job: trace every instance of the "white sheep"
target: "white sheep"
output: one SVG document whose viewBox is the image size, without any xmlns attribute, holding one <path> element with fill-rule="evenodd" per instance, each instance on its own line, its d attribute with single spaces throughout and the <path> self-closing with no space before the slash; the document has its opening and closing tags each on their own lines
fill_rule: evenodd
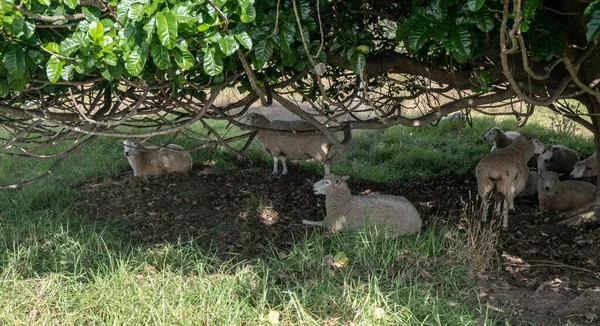
<svg viewBox="0 0 600 326">
<path fill-rule="evenodd" d="M 275 131 L 269 129 L 292 131 L 298 131 L 315 130 L 315 127 L 309 123 L 302 120 L 293 120 L 289 121 L 281 120 L 269 120 L 265 116 L 258 113 L 251 113 L 246 116 L 245 120 L 252 126 L 263 128 L 258 130 L 256 137 L 261 143 L 265 151 L 269 152 L 273 157 L 274 163 L 273 170 L 273 174 L 278 174 L 278 161 L 280 158 L 283 168 L 281 175 L 286 175 L 288 171 L 286 162 L 286 158 L 308 159 L 312 158 L 324 164 L 325 175 L 330 174 L 330 161 L 328 156 L 332 146 L 331 142 L 324 134 L 314 134 L 302 135 L 286 134 Z M 347 144 L 352 138 L 350 125 L 346 124 L 344 131 L 344 139 L 341 144 Z"/>
<path fill-rule="evenodd" d="M 579 155 L 573 150 L 563 145 L 556 145 L 546 144 L 542 153 L 538 158 L 538 171 L 550 171 L 562 174 L 570 173 L 573 169 L 575 165 L 579 160 Z"/>
<path fill-rule="evenodd" d="M 504 132 L 502 129 L 496 127 L 489 130 L 484 136 L 484 141 L 495 142 L 491 149 L 491 153 L 499 149 L 504 148 L 510 145 L 517 137 L 521 135 L 519 132 L 511 131 Z"/>
<path fill-rule="evenodd" d="M 547 171 L 542 174 L 538 184 L 538 195 L 540 211 L 553 211 L 564 212 L 579 208 L 589 203 L 593 200 L 596 187 L 592 183 L 581 181 L 565 181 L 561 182 L 558 173 Z"/>
<path fill-rule="evenodd" d="M 124 153 L 128 161 L 134 172 L 134 176 L 139 177 L 145 177 L 153 175 L 160 175 L 177 172 L 180 173 L 185 173 L 191 170 L 192 166 L 192 158 L 189 152 L 183 150 L 184 148 L 178 145 L 170 144 L 166 147 L 150 146 L 145 146 L 141 143 L 130 140 L 123 141 L 124 149 Z"/>
<path fill-rule="evenodd" d="M 585 159 L 580 161 L 575 164 L 573 169 L 570 173 L 570 177 L 573 179 L 588 178 L 593 177 L 597 177 L 598 173 L 597 160 L 597 155 L 595 152 L 594 154 Z"/>
<path fill-rule="evenodd" d="M 481 220 L 486 222 L 490 197 L 496 201 L 496 212 L 500 214 L 501 204 L 503 205 L 503 228 L 508 228 L 508 212 L 509 208 L 514 210 L 514 205 L 513 200 L 525 187 L 529 173 L 527 163 L 534 153 L 540 154 L 543 149 L 543 145 L 536 135 L 523 134 L 515 139 L 513 143 L 507 147 L 495 151 L 484 156 L 477 165 L 475 173 L 478 185 L 478 193 L 482 201 L 482 213 Z"/>
<path fill-rule="evenodd" d="M 419 213 L 413 204 L 404 197 L 387 195 L 363 195 L 353 196 L 350 191 L 346 182 L 348 176 L 343 177 L 331 174 L 312 185 L 315 194 L 324 194 L 326 198 L 326 216 L 324 220 L 319 222 L 303 220 L 303 224 L 322 226 L 326 227 L 333 233 L 345 230 L 355 231 L 363 229 L 366 225 L 382 229 L 388 239 L 402 235 L 416 234 L 422 228 L 422 222 Z"/>
</svg>

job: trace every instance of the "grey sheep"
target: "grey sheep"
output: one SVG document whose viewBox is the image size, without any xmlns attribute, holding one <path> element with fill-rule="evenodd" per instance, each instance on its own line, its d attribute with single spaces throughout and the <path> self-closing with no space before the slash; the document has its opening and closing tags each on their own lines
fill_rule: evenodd
<svg viewBox="0 0 600 326">
<path fill-rule="evenodd" d="M 302 120 L 294 120 L 290 121 L 280 120 L 270 120 L 258 113 L 251 113 L 246 116 L 249 125 L 266 129 L 259 129 L 256 137 L 261 143 L 265 151 L 269 152 L 273 157 L 274 162 L 273 169 L 273 174 L 278 174 L 278 160 L 281 159 L 283 168 L 282 175 L 286 175 L 288 171 L 286 162 L 286 158 L 308 159 L 312 158 L 319 162 L 324 164 L 325 175 L 330 174 L 330 161 L 328 156 L 332 146 L 331 142 L 324 134 L 296 135 L 290 134 L 290 135 L 279 133 L 268 129 L 295 131 L 315 130 L 315 127 L 309 123 Z M 344 130 L 344 139 L 341 144 L 347 144 L 352 138 L 350 125 L 346 124 Z"/>
<path fill-rule="evenodd" d="M 560 181 L 558 173 L 547 171 L 542 174 L 538 184 L 538 195 L 540 211 L 551 211 L 564 212 L 579 208 L 589 203 L 594 199 L 594 195 L 596 188 L 593 184 L 583 181 Z"/>
<path fill-rule="evenodd" d="M 482 201 L 482 213 L 481 217 L 482 221 L 486 221 L 487 217 L 490 197 L 496 201 L 495 211 L 500 214 L 501 204 L 503 205 L 503 220 L 502 224 L 503 228 L 508 228 L 508 212 L 509 208 L 514 210 L 514 205 L 513 200 L 525 187 L 528 176 L 528 170 L 527 163 L 534 153 L 540 153 L 543 149 L 543 145 L 536 135 L 523 134 L 515 139 L 515 141 L 509 146 L 485 155 L 477 165 L 475 171 L 478 187 L 478 193 Z"/>
<path fill-rule="evenodd" d="M 333 233 L 345 230 L 355 231 L 363 229 L 367 225 L 383 229 L 387 238 L 393 238 L 398 236 L 418 233 L 423 225 L 419 213 L 413 204 L 404 197 L 388 195 L 352 195 L 346 182 L 348 176 L 339 176 L 330 174 L 313 185 L 314 194 L 324 194 L 326 198 L 326 216 L 324 220 L 319 222 L 303 220 L 303 224 L 324 226 Z"/>
<path fill-rule="evenodd" d="M 597 160 L 597 155 L 595 152 L 594 154 L 585 159 L 578 162 L 574 165 L 573 169 L 570 173 L 570 177 L 574 179 L 586 178 L 597 177 L 598 173 Z"/>
<path fill-rule="evenodd" d="M 167 174 L 176 172 L 181 173 L 185 173 L 191 170 L 192 166 L 192 159 L 191 154 L 183 150 L 184 148 L 178 145 L 170 144 L 166 147 L 150 146 L 145 146 L 141 143 L 130 140 L 125 140 L 123 144 L 124 146 L 124 153 L 128 161 L 134 172 L 134 176 L 141 177 L 153 176 Z"/>
<path fill-rule="evenodd" d="M 526 184 L 522 191 L 518 194 L 518 197 L 525 197 L 532 196 L 538 193 L 538 182 L 540 178 L 540 174 L 537 171 L 529 170 L 527 179 Z"/>
<path fill-rule="evenodd" d="M 542 172 L 545 171 L 551 171 L 560 174 L 566 174 L 572 171 L 575 165 L 580 159 L 578 154 L 574 150 L 562 145 L 556 145 L 546 144 L 541 154 L 538 158 L 538 171 Z"/>
<path fill-rule="evenodd" d="M 495 142 L 491 149 L 491 153 L 499 149 L 504 148 L 510 145 L 517 137 L 521 135 L 519 132 L 509 131 L 505 132 L 501 129 L 497 127 L 494 127 L 487 132 L 484 136 L 484 141 Z"/>
</svg>

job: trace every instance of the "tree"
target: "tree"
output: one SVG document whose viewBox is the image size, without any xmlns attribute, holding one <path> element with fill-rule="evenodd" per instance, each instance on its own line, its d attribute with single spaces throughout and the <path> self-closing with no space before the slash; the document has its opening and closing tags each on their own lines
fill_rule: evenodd
<svg viewBox="0 0 600 326">
<path fill-rule="evenodd" d="M 247 0 L 6 0 L 0 3 L 0 57 L 0 119 L 7 136 L 3 137 L 3 155 L 37 157 L 40 149 L 62 141 L 73 145 L 50 156 L 60 160 L 98 136 L 144 138 L 173 132 L 198 141 L 195 149 L 251 137 L 250 133 L 234 138 L 221 138 L 204 119 L 225 119 L 234 123 L 256 101 L 269 106 L 272 98 L 329 136 L 343 126 L 326 127 L 313 118 L 318 114 L 332 121 L 344 113 L 353 117 L 352 128 L 384 128 L 397 124 L 416 126 L 439 120 L 443 116 L 460 110 L 485 112 L 500 105 L 512 105 L 514 114 L 523 124 L 536 106 L 545 106 L 578 122 L 595 134 L 596 147 L 600 150 L 600 95 L 597 85 L 600 79 L 600 54 L 597 43 L 600 32 L 600 0 L 437 0 L 433 1 Z M 241 99 L 221 105 L 214 105 L 220 92 L 231 87 L 245 94 Z M 198 136 L 186 128 L 196 122 L 203 123 L 211 134 Z M 577 101 L 587 107 L 587 112 L 575 112 L 568 101 Z M 301 110 L 295 101 L 300 98 L 314 109 L 310 112 Z M 367 110 L 375 117 L 360 119 L 357 112 Z M 600 191 L 593 206 L 600 207 Z"/>
</svg>

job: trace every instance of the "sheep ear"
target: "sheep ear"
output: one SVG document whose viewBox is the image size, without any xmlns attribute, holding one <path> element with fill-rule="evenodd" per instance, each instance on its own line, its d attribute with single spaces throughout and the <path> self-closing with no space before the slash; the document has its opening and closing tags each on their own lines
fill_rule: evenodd
<svg viewBox="0 0 600 326">
<path fill-rule="evenodd" d="M 345 181 L 349 179 L 351 177 L 348 175 L 346 175 L 342 177 L 342 180 Z"/>
</svg>

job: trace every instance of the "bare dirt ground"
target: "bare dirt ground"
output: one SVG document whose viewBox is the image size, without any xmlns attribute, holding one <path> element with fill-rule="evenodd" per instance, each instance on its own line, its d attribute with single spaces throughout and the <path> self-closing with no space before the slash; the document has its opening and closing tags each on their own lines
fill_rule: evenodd
<svg viewBox="0 0 600 326">
<path fill-rule="evenodd" d="M 190 174 L 151 178 L 146 183 L 134 180 L 131 172 L 124 172 L 120 177 L 102 182 L 88 182 L 77 187 L 81 197 L 75 210 L 89 218 L 114 223 L 120 227 L 125 236 L 142 243 L 175 242 L 179 239 L 193 238 L 223 255 L 230 252 L 239 253 L 241 259 L 251 260 L 271 253 L 264 249 L 271 243 L 279 247 L 289 247 L 293 239 L 315 230 L 300 223 L 302 218 L 321 220 L 324 213 L 324 199 L 313 194 L 312 185 L 320 177 L 302 171 L 298 165 L 291 165 L 289 176 L 272 176 L 267 169 L 250 169 L 242 167 L 235 173 L 213 173 L 205 166 L 198 164 Z M 501 231 L 498 249 L 497 269 L 480 277 L 480 300 L 500 315 L 509 319 L 511 325 L 585 325 L 600 325 L 600 224 L 590 224 L 578 229 L 556 225 L 556 215 L 537 213 L 537 200 L 533 198 L 518 198 L 515 203 L 518 211 L 510 216 L 508 231 Z M 452 176 L 428 181 L 386 184 L 349 180 L 351 188 L 355 193 L 377 192 L 405 196 L 420 210 L 426 226 L 446 224 L 460 228 L 464 227 L 463 201 L 476 194 L 475 178 Z"/>
</svg>

